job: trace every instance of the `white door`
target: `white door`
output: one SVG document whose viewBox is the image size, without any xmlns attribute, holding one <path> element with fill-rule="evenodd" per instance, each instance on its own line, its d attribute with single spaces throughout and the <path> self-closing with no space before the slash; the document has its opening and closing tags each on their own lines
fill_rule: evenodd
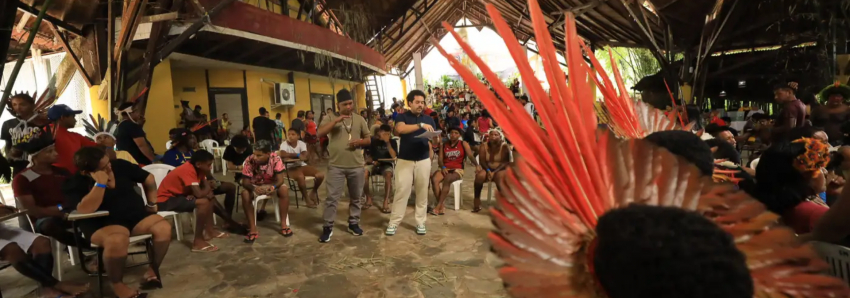
<svg viewBox="0 0 850 298">
<path fill-rule="evenodd" d="M 214 100 L 216 107 L 216 112 L 219 118 L 225 113 L 227 113 L 229 120 L 232 124 L 228 130 L 228 137 L 240 133 L 246 122 L 243 118 L 242 94 L 215 94 Z"/>
</svg>

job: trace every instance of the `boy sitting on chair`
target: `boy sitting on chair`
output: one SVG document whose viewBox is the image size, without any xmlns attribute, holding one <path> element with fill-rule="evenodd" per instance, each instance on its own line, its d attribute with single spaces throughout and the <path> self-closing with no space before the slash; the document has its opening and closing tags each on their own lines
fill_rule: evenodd
<svg viewBox="0 0 850 298">
<path fill-rule="evenodd" d="M 143 287 L 161 287 L 162 284 L 155 272 L 164 258 L 171 242 L 171 225 L 157 213 L 157 205 L 153 201 L 156 197 L 156 182 L 153 175 L 135 165 L 123 160 L 111 161 L 103 149 L 95 147 L 84 147 L 75 153 L 74 160 L 79 172 L 65 181 L 62 188 L 66 200 L 65 210 L 69 212 L 75 210 L 82 215 L 101 211 L 109 211 L 108 216 L 80 220 L 78 225 L 84 237 L 103 249 L 104 266 L 114 292 L 119 298 L 138 297 L 147 297 L 137 290 L 132 289 L 123 282 L 123 276 L 128 250 L 130 236 L 151 234 L 153 242 L 153 258 L 151 266 L 144 276 Z M 148 200 L 146 203 L 135 190 L 136 184 L 142 184 Z"/>
<path fill-rule="evenodd" d="M 306 161 L 310 158 L 306 143 L 300 140 L 299 131 L 294 127 L 289 129 L 286 135 L 286 139 L 280 146 L 279 156 L 284 159 L 300 160 L 296 162 L 288 162 L 285 164 L 287 176 L 291 179 L 295 180 L 306 202 L 308 208 L 316 208 L 319 201 L 317 192 L 324 179 L 324 174 L 318 171 L 315 167 L 307 165 Z M 308 193 L 306 185 L 306 177 L 315 177 L 313 189 Z"/>
<path fill-rule="evenodd" d="M 285 237 L 289 237 L 294 234 L 286 222 L 289 204 L 288 197 L 288 188 L 284 182 L 284 177 L 283 173 L 286 169 L 283 162 L 279 156 L 270 150 L 272 144 L 267 140 L 259 140 L 254 146 L 253 151 L 253 155 L 247 158 L 243 164 L 242 179 L 242 200 L 249 227 L 249 232 L 245 239 L 245 243 L 253 243 L 259 236 L 257 229 L 253 201 L 257 197 L 264 195 L 270 196 L 277 192 L 279 203 L 279 211 L 281 215 L 281 228 L 280 233 Z"/>
<path fill-rule="evenodd" d="M 393 178 L 394 161 L 398 151 L 397 143 L 391 139 L 391 135 L 392 127 L 388 125 L 380 125 L 373 136 L 369 149 L 365 151 L 366 167 L 366 177 L 377 175 L 384 177 L 384 188 L 385 196 L 381 212 L 387 214 L 392 213 L 389 207 Z M 365 179 L 364 188 L 364 193 L 366 197 L 366 202 L 364 209 L 369 208 L 373 203 L 370 186 L 370 179 Z"/>
</svg>

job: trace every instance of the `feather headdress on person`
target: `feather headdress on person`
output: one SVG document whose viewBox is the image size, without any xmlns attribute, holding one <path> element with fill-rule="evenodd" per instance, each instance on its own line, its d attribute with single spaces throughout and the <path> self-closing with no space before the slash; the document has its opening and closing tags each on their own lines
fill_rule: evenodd
<svg viewBox="0 0 850 298">
<path fill-rule="evenodd" d="M 114 120 L 108 121 L 99 114 L 96 120 L 91 114 L 90 114 L 88 119 L 84 119 L 83 124 L 87 134 L 91 139 L 96 140 L 99 136 L 103 135 L 107 135 L 115 139 L 115 135 L 114 134 L 118 126 L 118 122 Z"/>
<path fill-rule="evenodd" d="M 753 297 L 849 297 L 850 288 L 839 279 L 823 275 L 828 267 L 809 246 L 798 243 L 792 230 L 778 223 L 779 216 L 767 211 L 762 204 L 728 184 L 717 184 L 683 159 L 648 141 L 639 139 L 667 118 L 645 117 L 643 122 L 626 121 L 618 128 L 625 139 L 608 130 L 598 129 L 590 80 L 594 80 L 607 101 L 621 104 L 607 105 L 612 117 L 629 118 L 644 112 L 625 101 L 626 91 L 615 68 L 615 86 L 601 67 L 591 68 L 583 62 L 582 49 L 591 52 L 577 35 L 574 15 L 565 12 L 565 53 L 570 80 L 560 68 L 544 16 L 536 0 L 528 0 L 528 7 L 550 89 L 548 95 L 534 75 L 526 54 L 512 30 L 492 3 L 485 6 L 499 34 L 504 40 L 519 70 L 546 130 L 540 127 L 498 77 L 448 23 L 442 23 L 493 86 L 495 93 L 479 81 L 474 74 L 432 39 L 434 45 L 477 95 L 514 144 L 519 156 L 501 179 L 496 208 L 491 210 L 496 230 L 489 235 L 494 250 L 506 264 L 498 271 L 512 297 L 603 297 L 618 298 L 613 293 L 618 285 L 606 285 L 596 270 L 603 239 L 599 225 L 603 220 L 636 208 L 674 210 L 693 214 L 723 235 L 723 239 L 739 257 L 745 276 L 733 280 L 746 282 Z M 650 250 L 662 249 L 667 244 L 690 247 L 677 241 L 683 236 L 697 237 L 696 231 L 685 229 L 667 242 L 652 243 Z M 701 256 L 683 262 L 716 261 L 715 256 Z M 680 228 L 679 221 L 670 220 L 661 223 L 666 227 Z M 641 274 L 633 271 L 653 268 L 640 267 L 627 272 L 633 276 Z M 671 297 L 667 294 L 642 297 Z M 632 249 L 628 242 L 620 248 Z M 724 288 L 716 283 L 710 288 Z M 653 220 L 648 214 L 643 220 Z"/>
</svg>

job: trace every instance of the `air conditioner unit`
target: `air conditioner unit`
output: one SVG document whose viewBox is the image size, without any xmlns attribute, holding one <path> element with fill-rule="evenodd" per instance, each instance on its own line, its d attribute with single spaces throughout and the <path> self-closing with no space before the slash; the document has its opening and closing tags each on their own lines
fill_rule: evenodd
<svg viewBox="0 0 850 298">
<path fill-rule="evenodd" d="M 274 83 L 274 94 L 271 106 L 273 107 L 284 106 L 295 106 L 295 88 L 294 84 L 290 83 Z"/>
</svg>

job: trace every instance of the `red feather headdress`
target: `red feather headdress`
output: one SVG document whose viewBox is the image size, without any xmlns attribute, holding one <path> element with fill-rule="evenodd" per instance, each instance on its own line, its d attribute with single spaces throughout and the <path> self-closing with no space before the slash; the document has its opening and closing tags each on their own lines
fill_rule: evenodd
<svg viewBox="0 0 850 298">
<path fill-rule="evenodd" d="M 443 25 L 478 67 L 503 101 L 498 99 L 474 74 L 432 40 L 435 46 L 478 96 L 512 141 L 520 156 L 506 173 L 492 216 L 497 229 L 489 235 L 495 251 L 506 263 L 499 271 L 512 297 L 605 297 L 595 279 L 588 263 L 598 218 L 607 211 L 634 203 L 659 206 L 673 206 L 701 213 L 733 237 L 737 247 L 746 257 L 757 297 L 849 297 L 850 290 L 841 280 L 822 275 L 828 267 L 810 248 L 797 242 L 793 231 L 778 224 L 778 216 L 767 211 L 762 204 L 727 184 L 716 184 L 690 164 L 665 150 L 639 138 L 659 127 L 670 127 L 670 118 L 638 116 L 651 114 L 629 99 L 616 69 L 617 89 L 599 65 L 592 69 L 583 61 L 582 48 L 587 49 L 577 35 L 574 15 L 565 12 L 565 40 L 569 79 L 560 68 L 543 14 L 536 0 L 529 0 L 529 10 L 550 90 L 549 96 L 535 77 L 525 52 L 520 46 L 512 30 L 492 4 L 485 5 L 497 30 L 504 40 L 524 80 L 544 126 L 551 129 L 544 130 L 535 122 L 496 75 L 447 23 Z M 598 129 L 590 80 L 595 80 L 604 96 L 611 117 L 623 120 L 617 127 L 618 133 Z"/>
</svg>

